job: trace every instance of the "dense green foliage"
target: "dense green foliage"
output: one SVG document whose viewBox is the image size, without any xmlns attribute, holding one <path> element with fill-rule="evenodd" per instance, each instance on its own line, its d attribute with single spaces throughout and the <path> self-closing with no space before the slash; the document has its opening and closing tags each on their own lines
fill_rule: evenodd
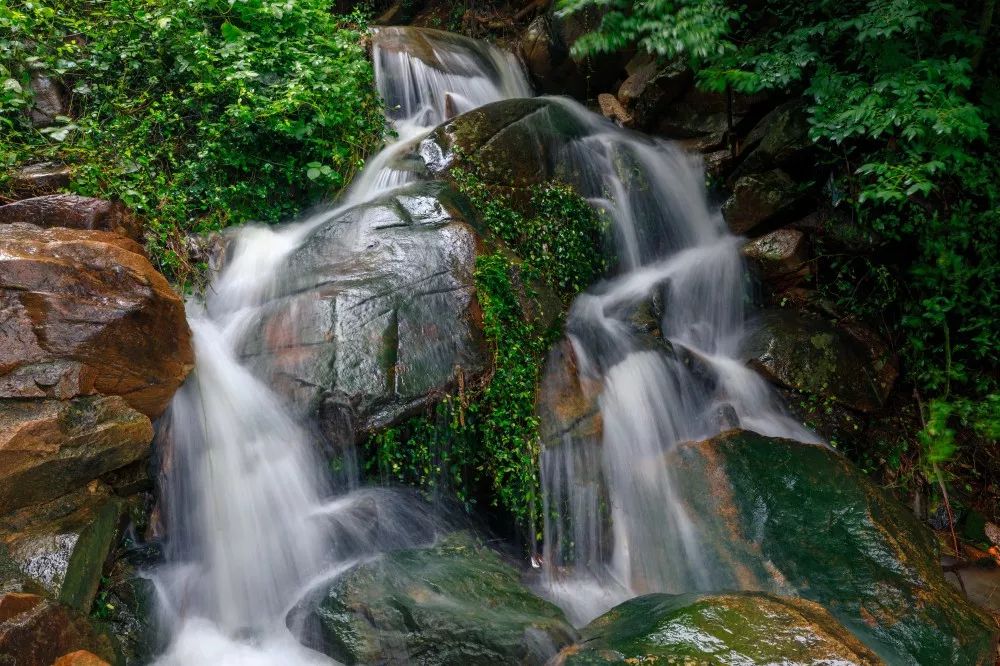
<svg viewBox="0 0 1000 666">
<path fill-rule="evenodd" d="M 178 251 L 184 232 L 216 229 L 250 220 L 273 222 L 294 214 L 299 208 L 343 186 L 384 134 L 381 112 L 362 38 L 360 16 L 336 17 L 325 0 L 241 0 L 226 2 L 219 0 L 16 0 L 0 5 L 0 193 L 9 188 L 14 166 L 41 159 L 61 160 L 74 167 L 71 189 L 82 194 L 118 198 L 147 219 L 148 243 L 152 256 L 167 272 L 183 272 L 184 254 Z M 61 81 L 71 101 L 70 113 L 48 128 L 33 128 L 26 112 L 33 103 L 31 80 L 43 75 Z"/>
<path fill-rule="evenodd" d="M 996 36 L 991 30 L 996 0 L 945 2 L 934 0 L 821 0 L 806 3 L 783 1 L 747 5 L 727 0 L 562 0 L 563 11 L 572 12 L 594 5 L 608 8 L 596 31 L 581 38 L 573 47 L 578 55 L 608 52 L 635 44 L 662 57 L 687 59 L 697 74 L 699 85 L 707 90 L 802 95 L 809 103 L 810 132 L 829 176 L 829 203 L 850 209 L 861 233 L 876 239 L 876 251 L 854 254 L 831 252 L 819 288 L 845 311 L 879 325 L 903 356 L 905 377 L 921 396 L 921 457 L 928 466 L 949 458 L 954 449 L 954 428 L 964 425 L 971 438 L 995 438 L 1000 425 L 997 396 L 1000 355 L 1000 252 L 1000 165 L 996 124 L 1000 117 L 1000 70 L 995 56 Z"/>
<path fill-rule="evenodd" d="M 515 211 L 511 198 L 488 188 L 469 170 L 455 174 L 460 188 L 473 202 L 487 227 L 521 257 L 517 260 L 500 250 L 477 258 L 475 278 L 478 298 L 483 314 L 483 332 L 493 348 L 493 375 L 484 387 L 462 386 L 457 395 L 446 396 L 431 414 L 415 418 L 400 427 L 387 429 L 369 440 L 369 471 L 384 480 L 415 485 L 430 494 L 452 493 L 470 510 L 478 497 L 492 497 L 493 505 L 485 510 L 500 509 L 534 539 L 541 496 L 538 477 L 539 423 L 535 411 L 535 393 L 546 351 L 558 333 L 559 313 L 544 310 L 561 306 L 543 301 L 533 284 L 537 279 L 553 288 L 565 303 L 599 276 L 606 267 L 600 249 L 604 228 L 599 215 L 569 187 L 555 183 L 533 189 L 529 216 Z"/>
</svg>

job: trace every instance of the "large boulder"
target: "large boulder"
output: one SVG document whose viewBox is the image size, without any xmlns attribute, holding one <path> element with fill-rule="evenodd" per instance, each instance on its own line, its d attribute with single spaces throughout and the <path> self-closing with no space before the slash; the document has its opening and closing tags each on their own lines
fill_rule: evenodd
<svg viewBox="0 0 1000 666">
<path fill-rule="evenodd" d="M 775 167 L 783 167 L 795 173 L 795 167 L 803 161 L 813 144 L 809 136 L 809 125 L 806 105 L 800 100 L 794 100 L 779 106 L 767 114 L 748 134 L 741 147 L 745 157 L 733 176 L 769 170 Z"/>
<path fill-rule="evenodd" d="M 435 402 L 462 381 L 472 386 L 487 373 L 492 360 L 481 331 L 481 315 L 475 292 L 475 260 L 484 242 L 467 220 L 473 219 L 464 199 L 439 182 L 399 191 L 349 210 L 318 225 L 286 260 L 289 269 L 242 347 L 241 354 L 293 403 L 315 411 L 331 437 L 354 437 L 352 430 L 370 432 Z"/>
<path fill-rule="evenodd" d="M 98 230 L 115 232 L 136 241 L 142 241 L 142 227 L 138 220 L 122 203 L 70 194 L 49 194 L 20 200 L 0 207 L 0 224 L 26 223 L 42 227 L 61 227 L 85 230 Z M 55 180 L 67 167 L 53 167 L 42 171 L 42 164 L 29 174 L 36 187 Z"/>
<path fill-rule="evenodd" d="M 759 593 L 731 593 L 707 595 L 686 594 L 682 595 L 652 594 L 627 601 L 595 620 L 581 631 L 582 639 L 580 643 L 564 650 L 553 666 L 577 666 L 612 663 L 683 663 L 738 664 L 742 666 L 762 666 L 776 664 L 791 666 L 874 666 L 884 663 L 819 605 L 808 601 Z"/>
<path fill-rule="evenodd" d="M 903 506 L 833 449 L 733 430 L 710 440 L 678 446 L 668 456 L 667 463 L 675 468 L 690 515 L 699 516 L 705 565 L 715 572 L 719 588 L 757 589 L 774 593 L 800 596 L 823 606 L 888 664 L 993 664 L 998 630 L 993 620 L 969 604 L 942 576 L 934 536 Z"/>
<path fill-rule="evenodd" d="M 794 182 L 788 174 L 778 168 L 762 173 L 742 176 L 735 183 L 732 194 L 723 205 L 722 210 L 725 220 L 734 234 L 743 235 L 752 232 L 766 222 L 780 221 L 792 214 L 802 197 L 799 185 Z"/>
<path fill-rule="evenodd" d="M 17 604 L 8 604 L 9 594 L 0 598 L 0 610 L 8 605 L 17 606 L 17 611 L 7 617 L 0 611 L 0 666 L 51 666 L 60 657 L 80 650 L 84 650 L 111 664 L 117 661 L 112 638 L 96 629 L 86 616 L 64 605 L 38 597 L 16 600 Z"/>
<path fill-rule="evenodd" d="M 799 229 L 782 228 L 750 241 L 743 247 L 742 254 L 747 258 L 757 274 L 764 280 L 777 288 L 799 281 L 808 275 L 809 246 L 807 236 Z"/>
<path fill-rule="evenodd" d="M 872 332 L 857 324 L 836 326 L 822 318 L 787 309 L 773 309 L 760 312 L 756 327 L 743 343 L 743 358 L 771 381 L 791 389 L 833 400 L 861 412 L 872 412 L 883 404 L 891 391 L 898 373 L 895 359 L 887 345 Z"/>
<path fill-rule="evenodd" d="M 628 126 L 640 129 L 649 129 L 660 119 L 665 109 L 689 87 L 693 79 L 691 70 L 683 63 L 678 61 L 663 63 L 654 56 L 643 53 L 633 58 L 626 67 L 628 76 L 618 89 L 617 98 L 629 117 Z"/>
<path fill-rule="evenodd" d="M 35 400 L 0 400 L 0 515 L 30 504 L 51 500 L 82 486 L 102 475 L 148 457 L 154 430 L 148 417 L 132 409 L 118 396 L 94 396 L 63 401 L 49 399 Z"/>
<path fill-rule="evenodd" d="M 507 664 L 541 665 L 576 636 L 558 608 L 532 594 L 520 581 L 518 572 L 463 532 L 447 537 L 435 547 L 393 552 L 374 562 L 362 565 L 337 580 L 312 612 L 306 627 L 315 629 L 313 647 L 346 664 L 401 664 L 491 666 Z"/>
<path fill-rule="evenodd" d="M 193 353 L 182 301 L 150 263 L 138 244 L 115 233 L 57 228 L 45 229 L 25 223 L 0 224 L 0 325 L 8 342 L 0 347 L 0 398 L 70 398 L 98 393 L 122 396 L 129 406 L 152 418 L 161 414 L 193 364 Z"/>
<path fill-rule="evenodd" d="M 8 557 L 20 571 L 42 587 L 47 594 L 84 613 L 89 612 L 99 586 L 106 562 L 122 525 L 124 506 L 121 500 L 111 495 L 107 488 L 96 482 L 90 486 L 46 503 L 25 508 L 0 518 L 0 542 Z"/>
</svg>

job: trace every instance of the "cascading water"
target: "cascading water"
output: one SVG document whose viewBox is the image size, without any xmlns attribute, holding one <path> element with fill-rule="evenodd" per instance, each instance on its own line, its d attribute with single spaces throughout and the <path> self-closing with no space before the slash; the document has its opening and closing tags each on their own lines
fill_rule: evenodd
<svg viewBox="0 0 1000 666">
<path fill-rule="evenodd" d="M 330 486 L 309 427 L 260 379 L 243 365 L 238 352 L 263 304 L 285 278 L 284 260 L 314 228 L 341 212 L 409 181 L 409 175 L 390 166 L 411 139 L 430 130 L 448 115 L 509 96 L 531 94 L 517 60 L 493 48 L 457 37 L 423 38 L 421 45 L 440 61 L 442 69 L 432 68 L 403 51 L 391 27 L 374 49 L 378 84 L 401 138 L 374 157 L 339 206 L 285 228 L 246 227 L 233 235 L 225 268 L 208 289 L 206 300 L 188 304 L 196 354 L 196 369 L 174 400 L 170 416 L 170 439 L 163 466 L 168 543 L 166 564 L 153 574 L 170 642 L 160 664 L 330 664 L 330 660 L 303 647 L 285 625 L 289 611 L 309 590 L 384 550 L 430 543 L 438 524 L 407 496 L 383 490 L 357 490 L 330 500 L 337 489 Z M 357 481 L 357 469 L 350 469 L 347 478 Z"/>
<path fill-rule="evenodd" d="M 281 229 L 246 227 L 232 237 L 228 262 L 202 302 L 190 305 L 198 365 L 172 405 L 170 442 L 164 462 L 168 563 L 154 574 L 170 642 L 161 664 L 301 664 L 329 661 L 302 647 L 285 623 L 290 609 L 314 587 L 386 549 L 419 545 L 432 539 L 436 524 L 408 499 L 384 490 L 355 490 L 336 497 L 313 441 L 313 429 L 243 363 L 239 349 L 265 304 L 286 278 L 286 260 L 313 230 L 346 210 L 421 178 L 407 163 L 429 130 L 457 114 L 499 100 L 532 95 L 517 59 L 485 44 L 441 33 L 385 28 L 375 41 L 374 56 L 378 85 L 399 138 L 371 160 L 338 207 Z M 806 440 L 812 437 L 786 415 L 763 382 L 736 359 L 744 323 L 742 271 L 737 243 L 706 199 L 699 164 L 674 147 L 628 133 L 567 100 L 548 101 L 574 128 L 569 138 L 534 117 L 540 141 L 561 142 L 553 151 L 559 174 L 611 215 L 618 253 L 616 276 L 578 296 L 566 324 L 581 378 L 595 386 L 603 425 L 601 440 L 547 448 L 541 457 L 545 505 L 545 590 L 581 623 L 624 598 L 646 591 L 684 591 L 711 587 L 718 573 L 699 565 L 697 521 L 687 515 L 662 455 L 677 442 L 718 433 L 720 409 L 745 428 Z M 662 342 L 652 346 L 628 321 L 635 308 L 652 300 L 662 308 Z M 348 487 L 357 484 L 357 469 L 347 469 Z"/>
</svg>

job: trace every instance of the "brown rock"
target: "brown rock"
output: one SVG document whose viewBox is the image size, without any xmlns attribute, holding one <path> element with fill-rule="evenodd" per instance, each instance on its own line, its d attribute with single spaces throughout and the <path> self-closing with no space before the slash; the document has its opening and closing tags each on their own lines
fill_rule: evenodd
<svg viewBox="0 0 1000 666">
<path fill-rule="evenodd" d="M 112 232 L 41 228 L 21 224 L 0 225 L 0 328 L 6 343 L 0 347 L 0 398 L 69 398 L 97 393 L 122 396 L 130 406 L 152 418 L 161 414 L 193 364 L 193 349 L 181 299 L 147 260 L 136 243 Z"/>
<path fill-rule="evenodd" d="M 15 174 L 12 180 L 12 187 L 19 196 L 34 196 L 53 193 L 69 185 L 71 174 L 70 166 L 52 162 L 42 162 L 23 167 Z"/>
<path fill-rule="evenodd" d="M 16 616 L 29 611 L 44 600 L 40 595 L 12 592 L 0 596 L 0 624 Z"/>
<path fill-rule="evenodd" d="M 111 231 L 141 243 L 142 229 L 140 223 L 122 203 L 69 194 L 51 194 L 22 200 L 0 207 L 0 224 L 27 223 L 42 227 L 63 227 L 77 229 Z M 65 176 L 68 180 L 68 169 Z"/>
<path fill-rule="evenodd" d="M 54 662 L 53 666 L 110 666 L 109 662 L 86 650 L 78 650 L 71 653 L 61 656 Z"/>
<path fill-rule="evenodd" d="M 641 63 L 635 63 L 644 57 L 640 55 L 632 60 L 627 68 L 629 75 L 618 89 L 617 98 L 630 118 L 632 126 L 642 129 L 648 128 L 661 114 L 666 107 L 683 93 L 690 85 L 692 78 L 691 70 L 681 62 L 663 64 L 655 59 L 647 56 Z"/>
<path fill-rule="evenodd" d="M 743 248 L 742 252 L 763 279 L 774 282 L 783 282 L 803 276 L 808 273 L 808 243 L 804 233 L 794 229 L 779 229 L 747 243 Z"/>
<path fill-rule="evenodd" d="M 33 105 L 29 112 L 30 119 L 35 127 L 44 127 L 52 124 L 58 116 L 62 116 L 68 114 L 68 105 L 63 88 L 58 82 L 48 77 L 36 74 L 31 77 L 30 86 L 33 97 Z"/>
<path fill-rule="evenodd" d="M 0 400 L 0 515 L 29 504 L 53 499 L 85 484 L 103 474 L 113 471 L 147 456 L 153 432 L 149 418 L 130 408 L 120 396 L 93 396 L 66 401 L 52 400 Z"/>
<path fill-rule="evenodd" d="M 53 601 L 44 600 L 36 604 L 31 610 L 17 615 L 0 624 L 0 663 L 21 666 L 50 666 L 62 656 L 77 650 L 86 650 L 108 662 L 114 661 L 115 655 L 111 640 L 108 636 L 100 633 L 91 625 L 87 617 Z"/>
<path fill-rule="evenodd" d="M 742 235 L 752 231 L 763 223 L 791 211 L 800 198 L 797 184 L 783 171 L 776 169 L 765 173 L 743 176 L 737 180 L 732 194 L 723 206 L 722 211 L 726 221 L 733 233 Z"/>
<path fill-rule="evenodd" d="M 603 93 L 598 96 L 598 102 L 600 110 L 603 116 L 624 125 L 631 124 L 632 118 L 613 95 L 607 93 Z"/>
</svg>

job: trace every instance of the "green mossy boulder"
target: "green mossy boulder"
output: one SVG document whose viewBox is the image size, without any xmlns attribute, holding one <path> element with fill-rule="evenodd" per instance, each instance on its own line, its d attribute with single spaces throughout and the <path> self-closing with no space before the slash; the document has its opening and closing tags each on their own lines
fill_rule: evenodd
<svg viewBox="0 0 1000 666">
<path fill-rule="evenodd" d="M 313 647 L 346 664 L 405 664 L 466 666 L 515 664 L 542 665 L 576 635 L 558 608 L 534 595 L 521 583 L 519 573 L 465 533 L 448 536 L 433 548 L 396 551 L 377 561 L 361 565 L 334 583 L 306 620 L 315 637 Z"/>
<path fill-rule="evenodd" d="M 700 596 L 695 594 L 674 595 L 653 594 L 626 601 L 583 628 L 581 642 L 564 650 L 556 660 L 556 666 L 581 666 L 614 663 L 697 664 L 753 666 L 773 665 L 792 666 L 871 666 L 884 663 L 819 605 L 808 601 L 759 593 L 732 593 Z"/>
<path fill-rule="evenodd" d="M 681 490 L 691 515 L 700 517 L 705 564 L 719 574 L 718 589 L 758 589 L 779 594 L 800 596 L 819 603 L 889 664 L 993 665 L 998 627 L 992 619 L 973 607 L 943 577 L 933 534 L 916 520 L 907 508 L 874 484 L 843 456 L 828 448 L 732 430 L 708 441 L 680 445 L 669 456 L 668 463 L 676 469 L 675 477 L 688 485 Z"/>
</svg>

